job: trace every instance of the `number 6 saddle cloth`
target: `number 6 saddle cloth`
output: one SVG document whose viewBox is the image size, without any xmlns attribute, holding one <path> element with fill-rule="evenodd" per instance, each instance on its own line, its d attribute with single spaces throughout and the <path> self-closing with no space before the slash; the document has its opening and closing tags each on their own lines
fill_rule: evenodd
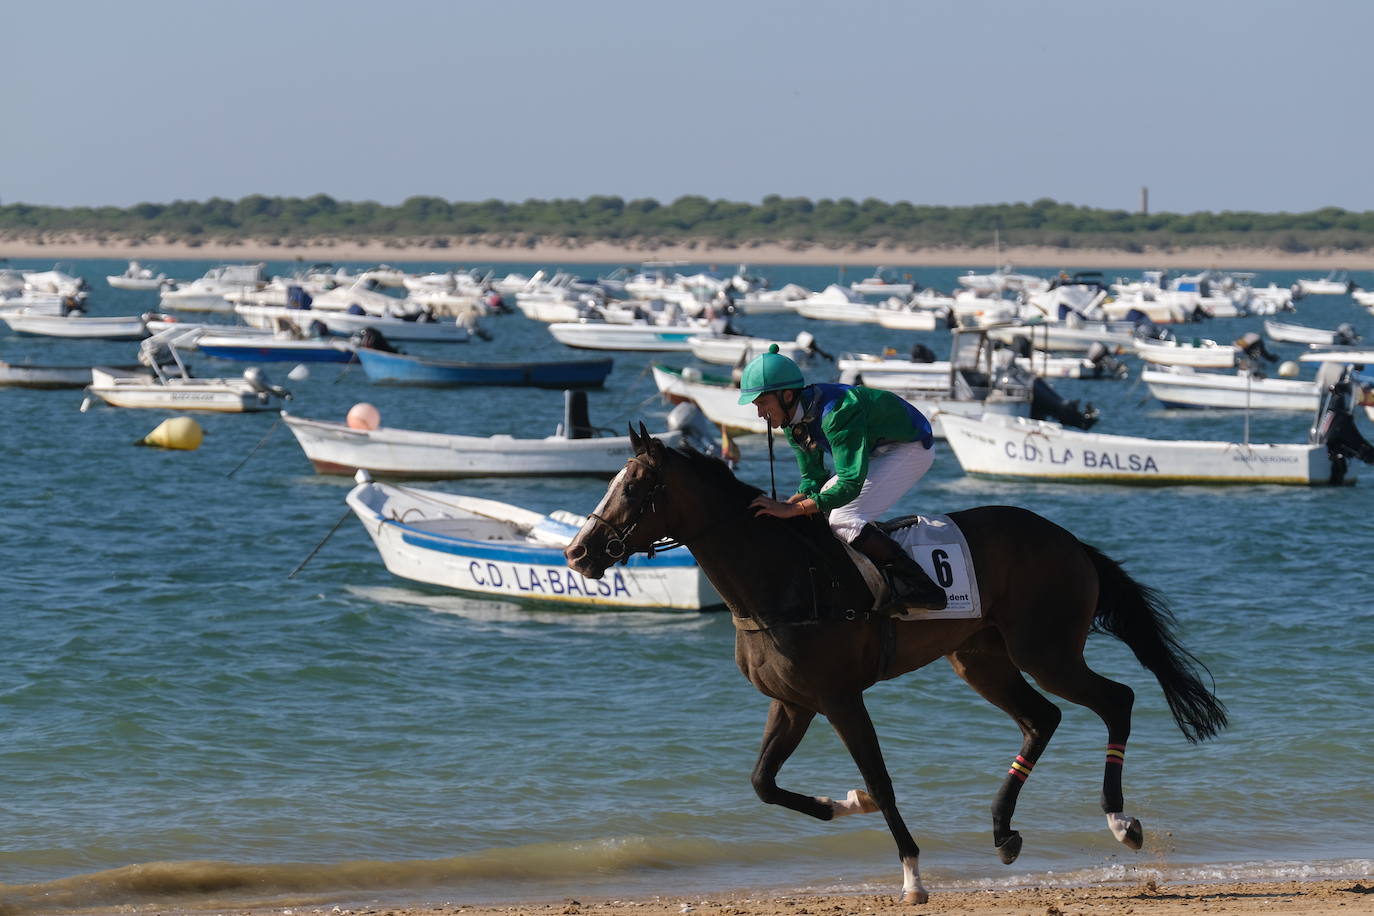
<svg viewBox="0 0 1374 916">
<path fill-rule="evenodd" d="M 899 620 L 970 619 L 983 616 L 975 573 L 966 540 L 956 524 L 947 515 L 923 516 L 916 515 L 878 523 L 927 573 L 947 594 L 947 607 L 937 610 L 914 608 L 893 616 Z M 874 606 L 881 605 L 889 584 L 870 560 L 846 545 L 852 558 L 875 596 L 879 596 Z"/>
</svg>

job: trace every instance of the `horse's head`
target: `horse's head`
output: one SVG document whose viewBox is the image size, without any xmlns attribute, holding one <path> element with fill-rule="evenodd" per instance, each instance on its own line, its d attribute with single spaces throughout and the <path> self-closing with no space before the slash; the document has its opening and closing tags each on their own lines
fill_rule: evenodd
<svg viewBox="0 0 1374 916">
<path fill-rule="evenodd" d="M 641 422 L 638 434 L 631 426 L 629 433 L 634 453 L 625 466 L 611 482 L 603 498 L 564 553 L 569 567 L 587 578 L 599 579 L 610 565 L 627 560 L 632 553 L 651 551 L 652 545 L 666 536 L 665 466 L 670 453 L 660 440 L 651 437 Z"/>
</svg>

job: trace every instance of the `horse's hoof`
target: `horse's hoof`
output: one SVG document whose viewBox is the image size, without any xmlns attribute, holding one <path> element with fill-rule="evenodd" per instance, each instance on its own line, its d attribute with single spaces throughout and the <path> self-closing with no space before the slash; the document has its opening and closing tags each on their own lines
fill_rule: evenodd
<svg viewBox="0 0 1374 916">
<path fill-rule="evenodd" d="M 929 894 L 925 889 L 918 890 L 906 891 L 903 895 L 902 900 L 902 904 L 907 905 L 919 905 L 926 904 L 929 899 Z"/>
<path fill-rule="evenodd" d="M 1124 845 L 1133 850 L 1140 850 L 1143 846 L 1143 826 L 1139 820 L 1132 819 L 1125 836 L 1121 841 Z"/>
<path fill-rule="evenodd" d="M 847 798 L 847 802 L 858 807 L 859 813 L 872 813 L 881 810 L 878 805 L 868 792 L 861 790 L 850 790 Z"/>
<path fill-rule="evenodd" d="M 1143 826 L 1138 819 L 1119 813 L 1108 813 L 1107 818 L 1110 829 L 1116 839 L 1124 845 L 1133 850 L 1140 850 L 1143 845 Z"/>
<path fill-rule="evenodd" d="M 1012 831 L 1009 835 L 999 842 L 994 844 L 1002 864 L 1011 865 L 1018 857 L 1022 848 L 1022 838 L 1018 831 Z"/>
</svg>

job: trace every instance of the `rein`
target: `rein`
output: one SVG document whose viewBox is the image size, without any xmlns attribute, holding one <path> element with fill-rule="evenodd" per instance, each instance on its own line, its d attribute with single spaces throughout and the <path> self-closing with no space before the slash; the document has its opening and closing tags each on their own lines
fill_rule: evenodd
<svg viewBox="0 0 1374 916">
<path fill-rule="evenodd" d="M 657 498 L 667 489 L 656 468 L 637 454 L 628 460 L 641 465 L 654 483 L 641 502 L 634 517 L 622 527 L 617 527 L 595 512 L 589 513 L 588 518 L 610 531 L 613 536 L 607 539 L 604 549 L 607 556 L 614 562 L 626 563 L 631 555 L 642 551 L 651 559 L 657 554 L 685 546 L 685 542 L 698 538 L 722 526 L 732 518 L 732 514 L 728 514 L 709 524 L 699 531 L 684 538 L 660 538 L 641 548 L 630 548 L 628 539 L 643 520 L 648 510 L 658 511 Z"/>
</svg>

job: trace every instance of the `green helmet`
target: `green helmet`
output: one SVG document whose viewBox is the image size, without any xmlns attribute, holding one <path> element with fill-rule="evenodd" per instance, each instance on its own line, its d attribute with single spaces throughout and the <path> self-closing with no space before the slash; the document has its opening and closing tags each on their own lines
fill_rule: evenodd
<svg viewBox="0 0 1374 916">
<path fill-rule="evenodd" d="M 802 372 L 792 360 L 780 354 L 778 344 L 770 344 L 769 351 L 753 359 L 742 371 L 740 405 L 748 405 L 765 392 L 789 389 L 801 389 L 805 385 Z"/>
</svg>

